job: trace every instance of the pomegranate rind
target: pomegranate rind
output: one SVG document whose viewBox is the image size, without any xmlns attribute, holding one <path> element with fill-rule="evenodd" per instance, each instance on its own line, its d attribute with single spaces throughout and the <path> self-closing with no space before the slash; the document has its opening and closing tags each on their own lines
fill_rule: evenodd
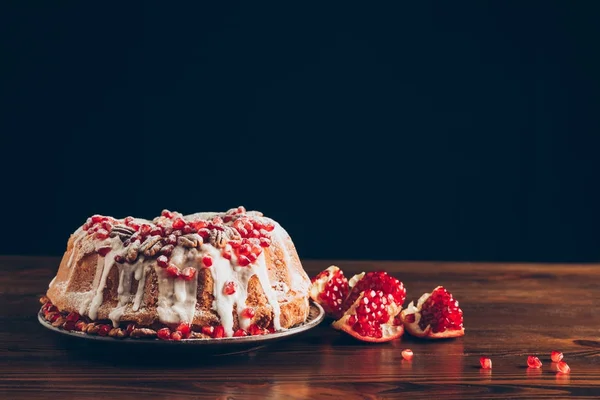
<svg viewBox="0 0 600 400">
<path fill-rule="evenodd" d="M 338 304 L 334 306 L 328 302 L 324 301 L 321 296 L 325 291 L 329 282 L 336 277 L 340 277 L 344 280 L 347 280 L 343 274 L 343 272 L 339 267 L 332 265 L 315 276 L 309 289 L 309 295 L 311 299 L 323 307 L 326 315 L 331 318 L 336 319 L 340 318 L 342 314 L 341 309 L 342 305 L 348 294 L 347 288 L 345 294 L 342 289 L 339 295 Z"/>
<path fill-rule="evenodd" d="M 349 307 L 341 318 L 333 322 L 331 326 L 335 329 L 344 332 L 357 339 L 364 342 L 377 343 L 385 343 L 400 338 L 404 332 L 404 324 L 394 325 L 394 320 L 401 310 L 401 305 L 398 305 L 396 302 L 392 301 L 387 305 L 387 311 L 390 316 L 387 322 L 381 325 L 382 333 L 382 337 L 379 338 L 361 335 L 352 328 L 348 321 L 352 316 L 356 314 L 356 309 L 360 304 L 366 293 L 362 292 L 355 302 Z"/>
<path fill-rule="evenodd" d="M 422 306 L 436 290 L 442 288 L 442 286 L 438 286 L 430 293 L 424 293 L 418 300 L 416 306 L 412 300 L 406 308 L 401 311 L 400 318 L 403 322 L 406 332 L 412 336 L 420 338 L 439 339 L 454 338 L 464 336 L 465 332 L 465 328 L 463 327 L 459 330 L 446 330 L 442 332 L 433 332 L 429 324 L 424 330 L 418 325 L 421 318 L 421 313 L 420 313 Z M 407 322 L 407 316 L 414 313 L 414 322 Z"/>
</svg>

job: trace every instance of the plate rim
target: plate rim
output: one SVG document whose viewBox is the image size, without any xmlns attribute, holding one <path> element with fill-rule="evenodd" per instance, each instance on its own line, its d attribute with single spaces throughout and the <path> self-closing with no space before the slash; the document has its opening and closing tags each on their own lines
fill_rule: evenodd
<svg viewBox="0 0 600 400">
<path fill-rule="evenodd" d="M 317 327 L 325 318 L 325 312 L 321 305 L 311 300 L 309 303 L 309 316 L 312 309 L 316 309 L 318 313 L 316 317 L 309 321 L 283 331 L 256 336 L 212 338 L 191 338 L 179 341 L 173 340 L 162 340 L 156 337 L 150 338 L 116 338 L 105 336 L 90 335 L 79 331 L 68 331 L 61 328 L 52 326 L 50 322 L 45 319 L 41 307 L 37 314 L 38 322 L 45 328 L 57 333 L 73 337 L 104 342 L 132 344 L 189 345 L 213 346 L 220 345 L 240 345 L 261 342 L 267 342 L 296 335 Z"/>
</svg>

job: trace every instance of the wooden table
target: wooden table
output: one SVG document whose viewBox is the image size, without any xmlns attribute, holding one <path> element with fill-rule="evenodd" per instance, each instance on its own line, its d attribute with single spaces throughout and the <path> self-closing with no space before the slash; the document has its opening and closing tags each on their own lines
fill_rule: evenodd
<svg viewBox="0 0 600 400">
<path fill-rule="evenodd" d="M 454 340 L 425 342 L 406 337 L 386 344 L 359 343 L 330 328 L 326 323 L 300 336 L 276 343 L 256 352 L 224 357 L 203 357 L 198 354 L 165 356 L 151 362 L 133 359 L 126 349 L 106 357 L 84 354 L 68 346 L 62 336 L 45 329 L 37 322 L 38 295 L 44 292 L 58 265 L 56 258 L 0 257 L 0 289 L 2 369 L 0 376 L 0 398 L 13 400 L 24 399 L 194 399 L 203 398 L 312 399 L 437 398 L 446 400 L 472 398 L 482 399 L 600 397 L 600 311 L 595 306 L 600 297 L 600 265 L 558 265 L 385 262 L 336 262 L 348 275 L 365 270 L 385 269 L 403 281 L 408 291 L 407 302 L 438 285 L 445 285 L 460 302 L 465 316 L 466 336 Z M 549 359 L 550 351 L 563 351 L 572 371 L 570 375 L 556 375 Z M 332 263 L 328 261 L 305 261 L 305 267 L 311 276 Z M 527 369 L 525 360 L 529 354 L 538 355 L 544 364 L 541 370 Z M 493 370 L 481 370 L 478 361 L 483 354 L 493 359 Z M 400 353 L 403 348 L 410 348 L 416 353 L 412 362 L 403 361 Z"/>
</svg>

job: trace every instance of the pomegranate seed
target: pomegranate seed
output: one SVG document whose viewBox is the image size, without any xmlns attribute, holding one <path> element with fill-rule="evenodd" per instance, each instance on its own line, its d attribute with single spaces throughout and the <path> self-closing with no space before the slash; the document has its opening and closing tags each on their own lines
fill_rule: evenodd
<svg viewBox="0 0 600 400">
<path fill-rule="evenodd" d="M 557 370 L 561 373 L 566 374 L 570 373 L 570 369 L 569 365 L 565 362 L 564 361 L 560 361 L 557 365 Z"/>
<path fill-rule="evenodd" d="M 123 221 L 125 225 L 129 226 L 134 220 L 134 218 L 130 216 L 126 217 Z"/>
<path fill-rule="evenodd" d="M 210 235 L 210 230 L 206 228 L 200 228 L 197 233 L 204 239 L 207 239 Z"/>
<path fill-rule="evenodd" d="M 136 328 L 135 324 L 131 323 L 127 325 L 126 331 L 128 335 L 131 334 L 132 331 Z"/>
<path fill-rule="evenodd" d="M 227 295 L 231 295 L 235 293 L 236 289 L 235 288 L 235 283 L 231 281 L 230 281 L 225 284 L 223 289 L 223 293 Z"/>
<path fill-rule="evenodd" d="M 250 319 L 254 317 L 255 313 L 254 309 L 248 307 L 243 310 L 241 314 L 241 317 Z"/>
<path fill-rule="evenodd" d="M 184 338 L 190 337 L 189 336 L 191 332 L 191 328 L 189 324 L 185 323 L 181 323 L 176 329 L 176 331 L 180 332 Z"/>
<path fill-rule="evenodd" d="M 97 252 L 100 256 L 104 257 L 113 249 L 110 247 L 102 247 L 98 249 Z"/>
<path fill-rule="evenodd" d="M 556 363 L 560 362 L 563 358 L 563 353 L 558 351 L 552 351 L 551 354 L 551 360 Z"/>
<path fill-rule="evenodd" d="M 66 321 L 63 325 L 63 329 L 69 331 L 75 330 L 75 328 L 76 322 L 72 321 Z"/>
<path fill-rule="evenodd" d="M 231 260 L 232 256 L 232 253 L 229 251 L 223 250 L 222 253 L 222 257 L 228 260 Z"/>
<path fill-rule="evenodd" d="M 201 220 L 197 220 L 199 221 L 195 221 L 189 222 L 190 226 L 192 226 L 195 230 L 197 232 L 201 229 L 206 228 L 207 225 L 205 221 Z"/>
<path fill-rule="evenodd" d="M 97 333 L 100 336 L 107 336 L 111 329 L 112 329 L 110 325 L 106 324 L 102 324 L 104 325 L 101 325 Z"/>
<path fill-rule="evenodd" d="M 98 215 L 97 214 L 91 217 L 91 221 L 93 224 L 100 223 L 107 219 L 104 216 Z"/>
<path fill-rule="evenodd" d="M 241 266 L 248 266 L 251 262 L 249 258 L 246 256 L 242 255 L 238 257 L 238 264 Z"/>
<path fill-rule="evenodd" d="M 115 255 L 114 260 L 116 263 L 123 264 L 125 262 L 125 258 L 123 256 L 119 255 Z"/>
<path fill-rule="evenodd" d="M 80 319 L 80 315 L 76 312 L 72 312 L 68 314 L 66 318 L 67 321 L 76 322 Z"/>
<path fill-rule="evenodd" d="M 410 349 L 406 349 L 402 351 L 401 354 L 404 359 L 408 361 L 412 360 L 413 356 L 413 351 Z"/>
<path fill-rule="evenodd" d="M 140 233 L 144 236 L 148 236 L 150 233 L 152 229 L 152 228 L 150 225 L 146 224 L 142 224 L 140 228 Z"/>
<path fill-rule="evenodd" d="M 166 243 L 169 245 L 176 245 L 177 241 L 177 236 L 174 234 L 172 233 L 168 235 L 166 239 Z"/>
<path fill-rule="evenodd" d="M 184 220 L 180 218 L 178 218 L 174 220 L 172 226 L 174 230 L 179 230 L 183 228 L 186 224 Z"/>
<path fill-rule="evenodd" d="M 197 231 L 196 229 L 189 225 L 185 225 L 183 228 L 183 233 L 185 234 L 196 233 Z"/>
<path fill-rule="evenodd" d="M 213 262 L 212 258 L 209 256 L 207 255 L 203 257 L 202 260 L 204 267 L 208 267 L 207 268 L 212 266 Z"/>
<path fill-rule="evenodd" d="M 161 216 L 165 217 L 170 219 L 173 218 L 173 213 L 166 209 L 165 209 L 161 212 Z"/>
<path fill-rule="evenodd" d="M 155 260 L 157 261 L 157 265 L 162 268 L 167 268 L 169 265 L 169 260 L 165 255 L 161 255 Z"/>
<path fill-rule="evenodd" d="M 212 336 L 214 332 L 214 327 L 212 326 L 206 326 L 202 327 L 202 333 L 206 334 L 207 335 L 212 337 Z"/>
<path fill-rule="evenodd" d="M 250 263 L 251 263 L 255 262 L 258 258 L 258 256 L 256 254 L 252 253 L 246 256 Z"/>
<path fill-rule="evenodd" d="M 180 341 L 182 338 L 182 334 L 179 332 L 176 331 L 171 334 L 171 339 L 175 341 Z"/>
<path fill-rule="evenodd" d="M 239 329 L 235 331 L 233 335 L 235 337 L 241 337 L 249 335 L 247 333 L 247 332 L 242 329 Z"/>
<path fill-rule="evenodd" d="M 238 240 L 232 240 L 228 242 L 228 246 L 229 245 L 233 248 L 239 248 L 242 244 L 242 242 Z"/>
<path fill-rule="evenodd" d="M 167 256 L 167 257 L 171 255 L 173 250 L 175 246 L 171 244 L 164 246 L 159 250 L 159 254 Z"/>
<path fill-rule="evenodd" d="M 112 230 L 113 226 L 110 222 L 106 221 L 104 221 L 101 223 L 101 227 L 105 230 L 109 232 Z"/>
<path fill-rule="evenodd" d="M 255 324 L 251 324 L 248 328 L 248 333 L 253 336 L 261 335 L 265 333 L 264 330 L 259 327 Z"/>
<path fill-rule="evenodd" d="M 48 321 L 52 323 L 56 321 L 60 316 L 60 313 L 58 312 L 49 312 L 47 316 Z"/>
<path fill-rule="evenodd" d="M 149 235 L 152 236 L 163 236 L 164 232 L 163 228 L 159 226 L 155 226 L 150 230 Z"/>
<path fill-rule="evenodd" d="M 158 338 L 162 339 L 163 340 L 169 340 L 171 337 L 171 332 L 169 328 L 165 327 L 158 330 L 157 333 Z"/>
<path fill-rule="evenodd" d="M 268 238 L 263 237 L 261 238 L 260 239 L 260 246 L 263 247 L 269 247 L 271 244 L 271 240 Z"/>
<path fill-rule="evenodd" d="M 542 362 L 540 361 L 538 357 L 532 356 L 528 356 L 527 363 L 528 367 L 533 368 L 539 368 L 542 366 Z"/>
<path fill-rule="evenodd" d="M 109 234 L 109 232 L 104 229 L 100 228 L 96 233 L 96 238 L 100 240 L 104 240 L 104 239 L 108 238 Z"/>
<path fill-rule="evenodd" d="M 481 356 L 480 361 L 481 368 L 486 369 L 492 369 L 492 361 L 490 358 L 482 357 Z"/>
<path fill-rule="evenodd" d="M 220 338 L 224 337 L 225 332 L 224 331 L 224 327 L 220 325 L 214 329 L 213 337 L 216 338 Z"/>
<path fill-rule="evenodd" d="M 186 267 L 181 273 L 180 277 L 186 281 L 190 281 L 195 277 L 196 273 L 196 269 L 192 267 Z"/>
<path fill-rule="evenodd" d="M 250 254 L 252 249 L 250 245 L 248 243 L 244 243 L 238 248 L 237 252 L 241 255 L 245 255 Z"/>
<path fill-rule="evenodd" d="M 175 278 L 179 277 L 180 272 L 178 267 L 175 265 L 171 263 L 166 269 L 166 272 L 168 276 Z"/>
</svg>

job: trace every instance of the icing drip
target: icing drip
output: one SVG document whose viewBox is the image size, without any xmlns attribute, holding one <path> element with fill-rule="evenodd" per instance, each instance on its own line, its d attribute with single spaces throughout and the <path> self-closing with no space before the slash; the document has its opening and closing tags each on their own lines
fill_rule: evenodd
<svg viewBox="0 0 600 400">
<path fill-rule="evenodd" d="M 101 277 L 95 293 L 90 303 L 88 316 L 93 320 L 97 319 L 97 314 L 98 310 L 102 303 L 103 299 L 103 292 L 106 285 L 106 281 L 109 273 L 115 263 L 114 260 L 114 251 L 110 251 L 104 258 L 99 256 L 99 260 L 102 259 L 102 261 L 97 263 L 103 265 L 102 275 Z"/>
<path fill-rule="evenodd" d="M 193 320 L 197 300 L 196 296 L 197 288 L 197 279 L 193 279 L 189 281 L 171 278 L 167 275 L 166 270 L 156 265 L 155 269 L 158 279 L 159 292 L 157 306 L 157 310 L 160 321 L 166 324 L 173 324 L 181 322 L 191 323 Z M 176 247 L 172 254 L 171 262 L 178 266 L 181 269 L 185 268 L 185 265 L 190 259 L 185 257 L 186 253 L 184 248 Z M 192 266 L 198 266 L 194 262 Z"/>
<path fill-rule="evenodd" d="M 251 265 L 251 269 L 257 276 L 260 282 L 268 301 L 272 308 L 273 312 L 273 326 L 276 331 L 282 330 L 280 322 L 280 306 L 276 294 L 272 287 L 268 276 L 264 253 L 264 251 L 258 258 L 256 262 Z"/>
<path fill-rule="evenodd" d="M 113 323 L 114 328 L 119 326 L 119 322 L 127 307 L 133 301 L 131 291 L 132 279 L 138 280 L 138 285 L 133 306 L 133 311 L 138 311 L 141 304 L 143 293 L 143 288 L 145 285 L 145 279 L 147 266 L 142 257 L 135 264 L 117 264 L 119 271 L 118 301 L 118 305 L 110 312 L 109 317 Z"/>
<path fill-rule="evenodd" d="M 283 260 L 288 269 L 289 275 L 292 281 L 291 284 L 297 290 L 303 291 L 308 291 L 310 281 L 307 276 L 303 276 L 294 265 L 291 258 L 286 239 L 289 237 L 287 231 L 277 223 L 275 223 L 275 229 L 273 232 L 272 239 L 277 241 L 282 251 L 284 260 Z"/>
</svg>

